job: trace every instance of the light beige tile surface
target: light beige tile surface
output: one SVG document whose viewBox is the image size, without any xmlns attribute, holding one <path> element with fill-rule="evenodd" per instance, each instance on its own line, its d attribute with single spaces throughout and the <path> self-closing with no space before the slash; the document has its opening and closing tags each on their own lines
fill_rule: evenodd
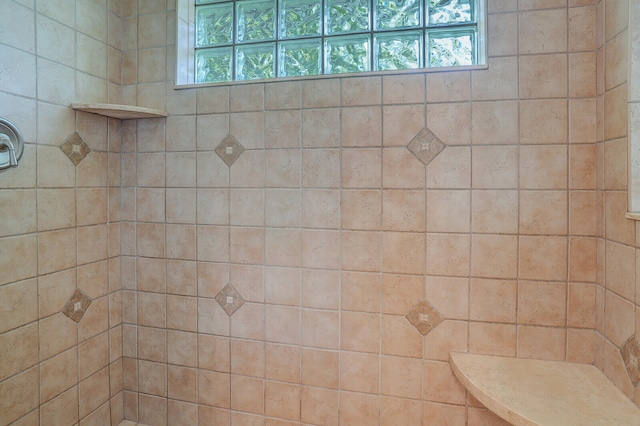
<svg viewBox="0 0 640 426">
<path fill-rule="evenodd" d="M 450 362 L 455 375 L 476 398 L 492 411 L 515 426 L 554 425 L 625 425 L 638 424 L 640 420 L 640 410 L 596 368 L 592 365 L 456 353 L 451 353 Z"/>
</svg>

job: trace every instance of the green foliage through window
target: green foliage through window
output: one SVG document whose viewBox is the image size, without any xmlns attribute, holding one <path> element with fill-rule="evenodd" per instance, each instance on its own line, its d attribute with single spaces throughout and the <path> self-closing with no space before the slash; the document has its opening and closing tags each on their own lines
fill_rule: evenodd
<svg viewBox="0 0 640 426">
<path fill-rule="evenodd" d="M 485 0 L 195 0 L 195 61 L 195 83 L 358 72 L 373 70 L 394 70 L 472 65 L 478 63 L 478 2 Z"/>
</svg>

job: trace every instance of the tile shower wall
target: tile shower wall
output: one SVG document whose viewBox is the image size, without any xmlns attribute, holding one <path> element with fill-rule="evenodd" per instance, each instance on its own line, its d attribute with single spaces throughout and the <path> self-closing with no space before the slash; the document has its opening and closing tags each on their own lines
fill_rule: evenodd
<svg viewBox="0 0 640 426">
<path fill-rule="evenodd" d="M 596 75 L 602 76 L 603 50 L 596 50 L 596 18 L 604 16 L 605 3 L 587 0 L 507 1 L 489 0 L 489 70 L 337 78 L 173 90 L 174 1 L 125 2 L 123 18 L 123 100 L 170 111 L 167 121 L 124 122 L 122 148 L 122 242 L 125 418 L 151 424 L 365 424 L 501 424 L 500 420 L 482 408 L 453 377 L 447 362 L 449 350 L 593 363 L 605 345 L 595 306 L 602 306 L 605 295 L 595 264 L 606 252 L 596 215 L 605 191 L 598 191 L 597 160 L 611 162 L 615 185 L 621 185 L 621 146 L 601 144 L 603 96 L 598 97 Z M 445 143 L 445 150 L 426 166 L 406 148 L 425 126 Z M 405 316 L 425 299 L 445 318 L 424 337 Z M 607 211 L 623 210 L 624 193 L 615 190 Z M 612 331 L 629 316 L 610 308 Z M 624 125 L 611 115 L 611 128 Z M 612 11 L 624 5 L 607 0 Z M 633 234 L 618 228 L 620 239 Z"/>
<path fill-rule="evenodd" d="M 636 278 L 638 271 L 638 223 L 624 218 L 627 209 L 628 165 L 627 141 L 628 59 L 629 23 L 629 0 L 618 1 L 602 1 L 598 4 L 597 97 L 597 151 L 598 155 L 597 172 L 598 192 L 597 225 L 598 245 L 597 249 L 596 334 L 596 363 L 618 387 L 630 397 L 640 403 L 640 393 L 631 380 L 625 369 L 625 363 L 619 350 L 630 337 L 637 336 L 639 321 L 636 296 L 639 289 Z"/>
<path fill-rule="evenodd" d="M 0 373 L 0 425 L 101 425 L 118 424 L 123 417 L 122 370 L 122 344 L 119 243 L 120 156 L 121 124 L 96 115 L 77 113 L 68 107 L 71 102 L 119 101 L 120 94 L 121 18 L 119 1 L 92 0 L 32 1 L 3 0 L 0 4 L 0 114 L 14 122 L 23 133 L 27 144 L 19 167 L 0 173 Z M 90 151 L 76 166 L 60 147 L 75 131 L 81 139 L 72 139 L 83 152 Z M 76 161 L 81 157 L 68 150 Z"/>
</svg>

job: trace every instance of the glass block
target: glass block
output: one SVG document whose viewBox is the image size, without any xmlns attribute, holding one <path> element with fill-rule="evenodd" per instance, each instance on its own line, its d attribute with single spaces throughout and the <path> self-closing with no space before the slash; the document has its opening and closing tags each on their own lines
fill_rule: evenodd
<svg viewBox="0 0 640 426">
<path fill-rule="evenodd" d="M 228 44 L 232 42 L 233 21 L 233 3 L 223 3 L 214 5 L 199 7 L 196 10 L 196 47 L 223 45 Z"/>
<path fill-rule="evenodd" d="M 374 70 L 389 70 L 412 69 L 420 68 L 423 62 L 422 57 L 423 48 L 422 47 L 422 31 L 413 31 L 409 32 L 375 34 L 374 38 Z"/>
<path fill-rule="evenodd" d="M 230 81 L 232 76 L 231 70 L 232 64 L 232 47 L 226 47 L 224 48 L 215 48 L 196 51 L 196 83 Z"/>
<path fill-rule="evenodd" d="M 282 42 L 279 45 L 279 67 L 278 76 L 282 77 L 289 76 L 304 76 L 321 74 L 321 51 L 322 45 L 320 39 L 305 40 Z"/>
<path fill-rule="evenodd" d="M 326 0 L 327 32 L 329 34 L 348 33 L 368 31 L 370 27 L 369 23 L 370 19 L 370 4 L 369 0 Z"/>
<path fill-rule="evenodd" d="M 370 50 L 370 45 L 369 36 L 347 36 L 345 37 L 333 37 L 325 40 L 325 74 L 332 74 L 358 72 L 370 71 L 370 62 L 369 58 Z"/>
<path fill-rule="evenodd" d="M 471 31 L 459 31 L 455 32 L 449 31 L 445 32 L 434 31 L 427 33 L 428 45 L 428 66 L 433 67 L 443 67 L 469 65 L 474 64 L 474 46 L 475 34 Z"/>
<path fill-rule="evenodd" d="M 203 4 L 214 3 L 218 3 L 229 2 L 229 0 L 196 0 L 195 4 L 198 5 Z"/>
<path fill-rule="evenodd" d="M 236 80 L 248 80 L 270 78 L 275 77 L 275 43 L 269 43 L 265 44 L 240 46 L 236 47 Z"/>
<path fill-rule="evenodd" d="M 429 22 L 431 25 L 444 24 L 448 24 L 472 22 L 474 18 L 473 9 L 474 0 L 429 0 L 429 4 L 428 8 Z"/>
<path fill-rule="evenodd" d="M 321 35 L 322 25 L 322 7 L 321 0 L 280 0 L 280 38 L 294 38 Z"/>
<path fill-rule="evenodd" d="M 275 19 L 276 11 L 275 0 L 257 0 L 253 1 L 241 1 L 236 3 L 237 7 L 237 42 L 243 42 L 265 40 L 273 40 L 275 37 Z"/>
<path fill-rule="evenodd" d="M 423 0 L 375 0 L 375 30 L 388 29 L 396 29 L 418 27 L 422 25 L 422 19 L 423 13 L 422 8 Z"/>
</svg>

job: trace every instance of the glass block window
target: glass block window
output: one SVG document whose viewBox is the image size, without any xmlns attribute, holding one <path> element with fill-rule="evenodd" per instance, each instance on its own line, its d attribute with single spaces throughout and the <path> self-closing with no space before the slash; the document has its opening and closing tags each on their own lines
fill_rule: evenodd
<svg viewBox="0 0 640 426">
<path fill-rule="evenodd" d="M 483 38 L 481 14 L 484 0 L 190 0 L 194 9 L 195 39 L 192 56 L 195 83 L 199 83 L 360 72 L 474 65 L 484 61 L 480 42 Z"/>
</svg>

